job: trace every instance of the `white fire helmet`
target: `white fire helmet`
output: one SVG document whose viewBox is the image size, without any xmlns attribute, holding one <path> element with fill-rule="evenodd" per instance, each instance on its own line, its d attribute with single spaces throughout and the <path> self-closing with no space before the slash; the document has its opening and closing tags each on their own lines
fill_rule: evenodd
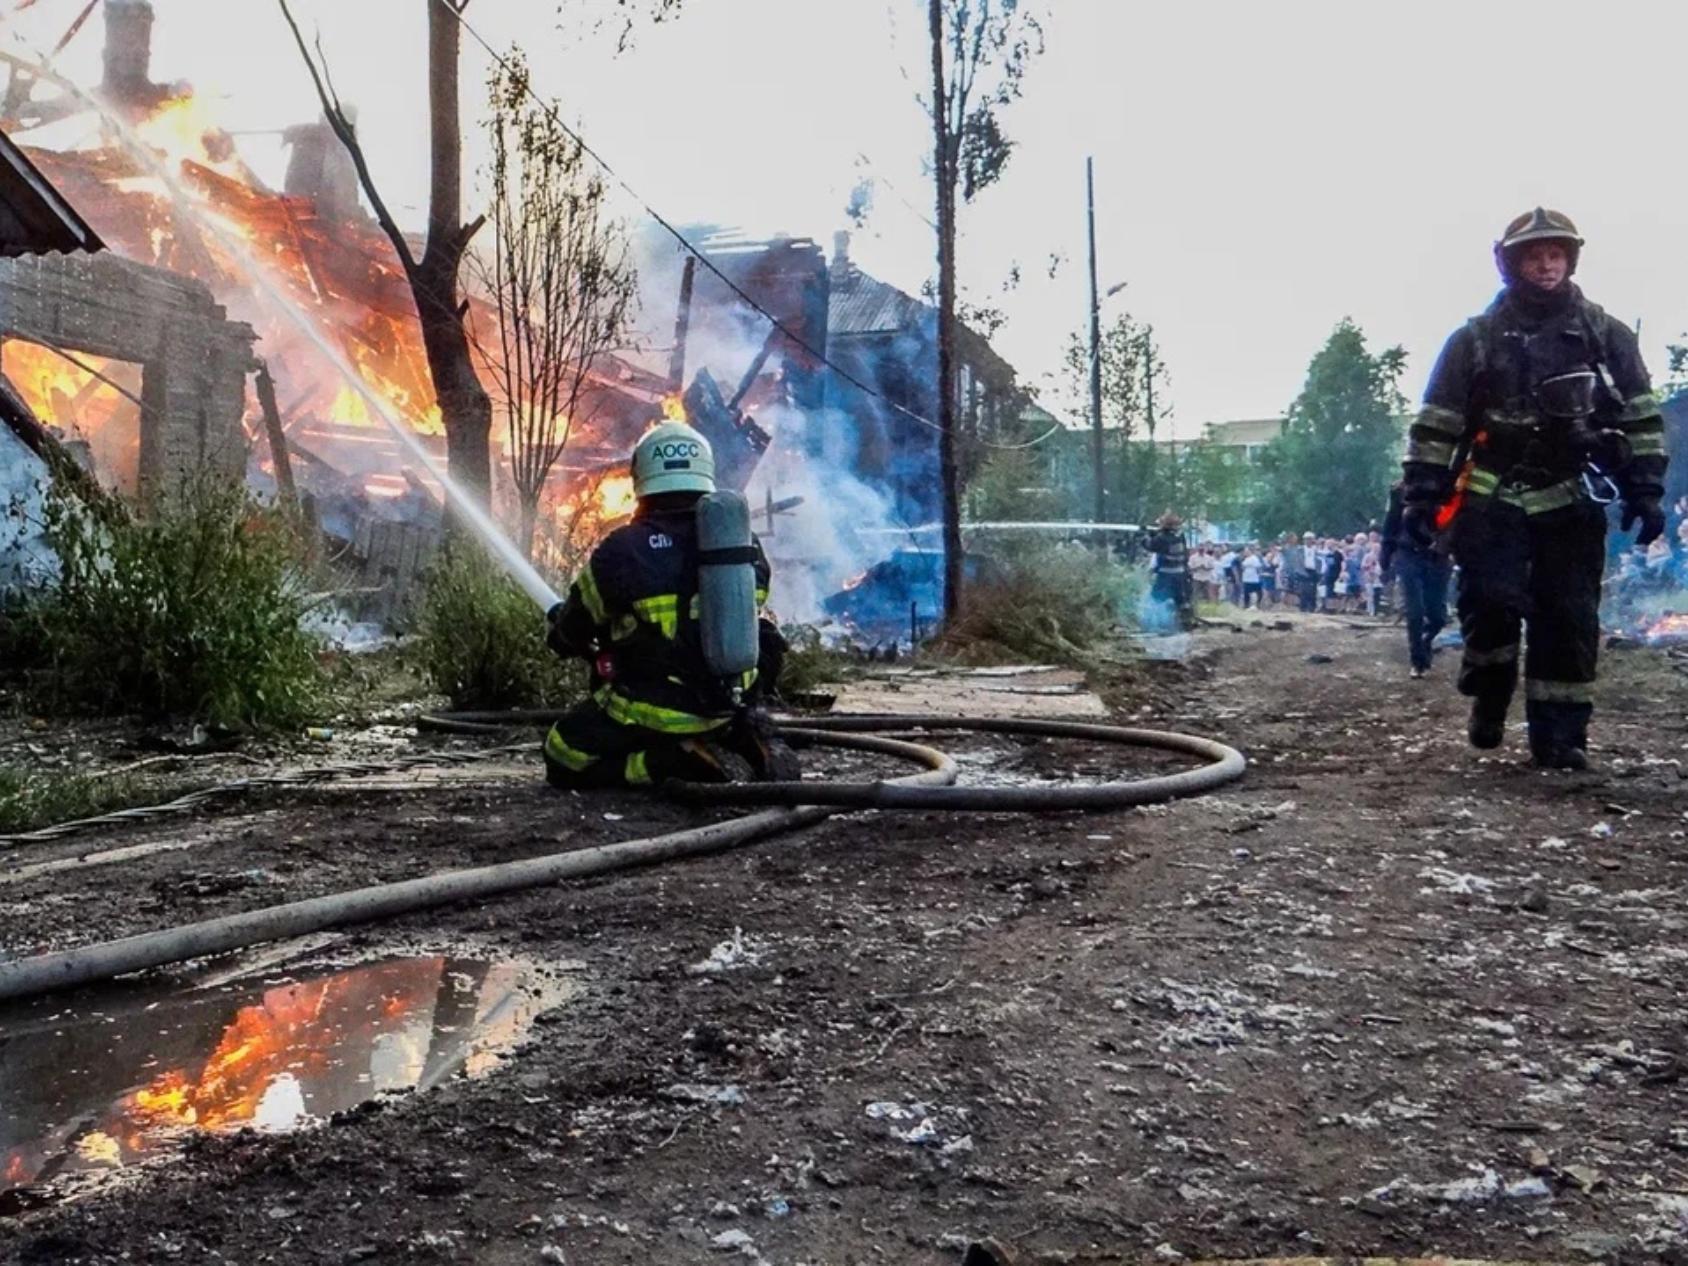
<svg viewBox="0 0 1688 1266">
<path fill-rule="evenodd" d="M 707 440 L 693 428 L 681 422 L 665 422 L 654 427 L 641 438 L 633 453 L 632 472 L 635 495 L 639 498 L 670 492 L 692 492 L 709 493 L 715 490 L 715 465 L 712 450 Z"/>
</svg>

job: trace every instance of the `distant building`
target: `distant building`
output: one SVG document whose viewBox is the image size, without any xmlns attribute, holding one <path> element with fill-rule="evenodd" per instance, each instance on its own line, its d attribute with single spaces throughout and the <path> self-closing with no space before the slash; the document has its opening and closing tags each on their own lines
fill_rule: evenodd
<svg viewBox="0 0 1688 1266">
<path fill-rule="evenodd" d="M 1204 425 L 1201 442 L 1219 449 L 1239 452 L 1249 465 L 1257 464 L 1267 445 L 1283 433 L 1287 419 L 1280 417 L 1245 419 L 1210 422 Z"/>
</svg>

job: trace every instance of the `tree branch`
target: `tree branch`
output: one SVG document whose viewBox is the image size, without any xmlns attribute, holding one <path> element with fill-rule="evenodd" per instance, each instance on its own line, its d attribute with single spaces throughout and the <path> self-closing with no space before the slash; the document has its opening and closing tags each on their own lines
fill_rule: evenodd
<svg viewBox="0 0 1688 1266">
<path fill-rule="evenodd" d="M 340 101 L 330 82 L 325 82 L 326 56 L 321 70 L 312 55 L 286 0 L 278 0 L 279 6 L 292 32 L 301 55 L 308 69 L 329 125 L 352 159 L 362 188 L 374 211 L 377 221 L 393 245 L 408 278 L 414 279 L 417 263 L 407 241 L 390 212 L 374 181 L 365 156 L 347 119 Z"/>
</svg>

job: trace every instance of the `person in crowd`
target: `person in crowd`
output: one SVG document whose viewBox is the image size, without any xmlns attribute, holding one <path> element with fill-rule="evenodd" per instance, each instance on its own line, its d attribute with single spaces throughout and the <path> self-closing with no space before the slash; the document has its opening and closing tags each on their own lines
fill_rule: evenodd
<svg viewBox="0 0 1688 1266">
<path fill-rule="evenodd" d="M 1372 531 L 1367 534 L 1362 569 L 1362 576 L 1366 594 L 1366 613 L 1374 617 L 1380 615 L 1384 591 L 1384 569 L 1382 563 L 1381 532 Z"/>
<path fill-rule="evenodd" d="M 1245 547 L 1239 566 L 1241 580 L 1242 606 L 1245 610 L 1252 606 L 1259 608 L 1264 567 L 1261 556 L 1253 545 Z"/>
<path fill-rule="evenodd" d="M 1402 520 L 1404 507 L 1402 483 L 1397 482 L 1391 489 L 1383 536 L 1382 567 L 1397 574 L 1401 586 L 1403 611 L 1407 628 L 1411 674 L 1414 679 L 1423 678 L 1431 666 L 1434 640 L 1447 622 L 1447 599 L 1450 571 L 1448 557 L 1433 543 L 1426 544 L 1404 530 Z"/>
</svg>

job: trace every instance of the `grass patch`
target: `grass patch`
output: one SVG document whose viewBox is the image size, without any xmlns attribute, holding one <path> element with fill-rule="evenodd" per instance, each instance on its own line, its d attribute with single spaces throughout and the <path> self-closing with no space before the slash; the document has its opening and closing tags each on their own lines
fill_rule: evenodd
<svg viewBox="0 0 1688 1266">
<path fill-rule="evenodd" d="M 157 794 L 134 776 L 125 775 L 96 775 L 31 773 L 0 766 L 0 834 L 20 833 L 155 801 Z"/>
<path fill-rule="evenodd" d="M 1063 664 L 1089 671 L 1119 661 L 1119 634 L 1133 625 L 1145 586 L 1141 574 L 1106 555 L 1080 546 L 1030 543 L 1007 547 L 996 554 L 1002 570 L 995 580 L 966 590 L 959 618 L 930 645 L 934 652 L 968 663 L 1038 662 Z"/>
<path fill-rule="evenodd" d="M 455 709 L 472 710 L 566 706 L 584 695 L 585 667 L 574 660 L 566 663 L 546 645 L 546 615 L 476 544 L 458 539 L 443 550 L 430 575 L 410 653 L 420 672 L 435 690 L 447 696 Z"/>
<path fill-rule="evenodd" d="M 827 647 L 815 626 L 800 624 L 784 625 L 781 630 L 787 642 L 787 649 L 777 685 L 778 694 L 788 699 L 796 699 L 842 681 L 851 674 L 852 662 L 847 656 Z"/>
<path fill-rule="evenodd" d="M 227 728 L 293 727 L 316 709 L 323 681 L 316 640 L 300 627 L 307 608 L 306 553 L 285 516 L 254 504 L 243 490 L 204 482 L 148 506 L 144 516 L 107 506 L 87 506 L 59 489 L 48 498 L 46 536 L 61 563 L 57 582 L 20 600 L 0 625 L 0 663 L 21 682 L 21 692 L 31 706 L 56 712 L 191 718 Z"/>
</svg>

